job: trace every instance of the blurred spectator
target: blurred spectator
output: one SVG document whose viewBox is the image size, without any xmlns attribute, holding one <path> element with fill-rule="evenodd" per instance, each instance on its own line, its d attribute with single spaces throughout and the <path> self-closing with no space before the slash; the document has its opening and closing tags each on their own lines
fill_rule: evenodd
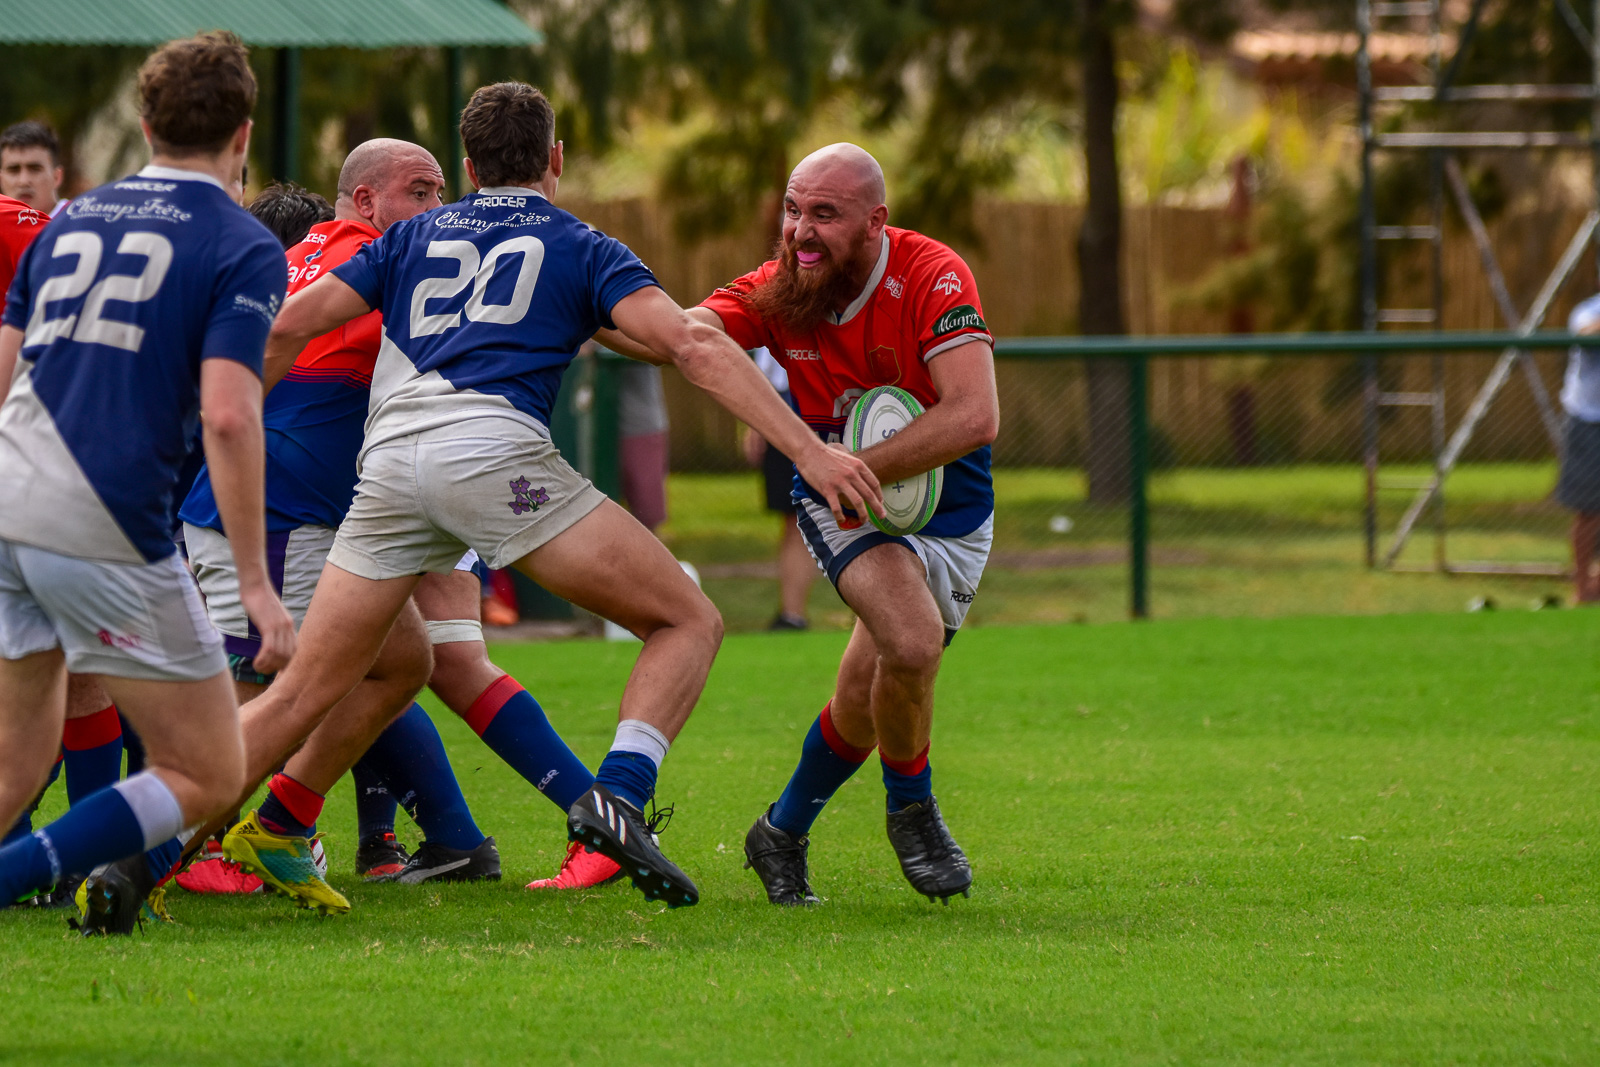
<svg viewBox="0 0 1600 1067">
<path fill-rule="evenodd" d="M 668 470 L 668 421 L 660 367 L 627 359 L 620 367 L 619 418 L 621 488 L 629 509 L 642 524 L 653 531 L 667 519 L 666 477 Z"/>
<path fill-rule="evenodd" d="M 810 588 L 819 571 L 798 529 L 795 508 L 791 496 L 795 471 L 791 459 L 769 445 L 759 434 L 746 428 L 743 443 L 747 463 L 762 469 L 766 509 L 780 515 L 783 530 L 778 553 L 780 596 L 779 611 L 767 628 L 772 631 L 803 630 L 808 628 L 807 603 Z M 786 402 L 793 406 L 786 372 L 766 348 L 751 352 L 757 365 Z"/>
<path fill-rule="evenodd" d="M 14 198 L 41 212 L 54 217 L 69 201 L 58 198 L 64 174 L 60 159 L 59 142 L 55 132 L 45 123 L 30 120 L 13 124 L 0 133 L 0 194 Z"/>
<path fill-rule="evenodd" d="M 1600 347 L 1576 346 L 1571 350 L 1561 400 L 1567 416 L 1557 493 L 1558 502 L 1575 513 L 1571 530 L 1576 601 L 1581 604 L 1600 602 L 1600 574 L 1596 574 L 1596 555 L 1600 534 Z M 1569 316 L 1569 331 L 1578 334 L 1600 334 L 1600 294 L 1581 302 Z"/>
</svg>

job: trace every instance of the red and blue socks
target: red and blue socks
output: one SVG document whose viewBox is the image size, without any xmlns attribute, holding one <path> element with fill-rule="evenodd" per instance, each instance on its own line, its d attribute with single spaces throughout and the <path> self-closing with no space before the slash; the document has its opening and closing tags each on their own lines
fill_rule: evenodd
<svg viewBox="0 0 1600 1067">
<path fill-rule="evenodd" d="M 427 841 L 467 852 L 478 847 L 486 838 L 475 822 L 455 776 L 434 723 L 420 704 L 414 703 L 404 713 L 386 728 L 353 770 L 358 788 L 358 816 L 363 840 L 375 833 L 392 832 L 396 801 L 401 805 L 422 830 Z M 374 820 L 370 828 L 366 820 L 375 816 L 378 806 L 360 783 L 369 774 L 386 790 L 388 825 L 380 828 Z M 363 800 L 371 815 L 363 814 Z"/>
<path fill-rule="evenodd" d="M 883 780 L 887 794 L 888 811 L 892 813 L 900 811 L 914 804 L 925 802 L 931 798 L 931 769 L 928 762 L 929 749 L 926 745 L 917 756 L 907 761 L 893 761 L 880 753 Z"/>
<path fill-rule="evenodd" d="M 600 765 L 594 780 L 641 811 L 654 794 L 659 768 L 670 746 L 669 740 L 654 726 L 639 720 L 623 720 L 619 723 L 612 747 Z"/>
<path fill-rule="evenodd" d="M 269 782 L 268 795 L 258 809 L 257 817 L 262 827 L 270 833 L 282 836 L 310 836 L 323 807 L 325 797 L 280 771 Z"/>
<path fill-rule="evenodd" d="M 862 766 L 872 749 L 860 749 L 850 745 L 839 735 L 832 722 L 830 701 L 809 730 L 802 746 L 801 758 L 789 782 L 772 809 L 769 820 L 773 826 L 797 838 L 806 834 L 835 792 Z"/>
<path fill-rule="evenodd" d="M 537 701 L 513 678 L 503 674 L 479 695 L 463 717 L 467 723 L 497 755 L 565 812 L 592 787 L 595 778 L 554 730 Z"/>
<path fill-rule="evenodd" d="M 13 901 L 55 886 L 68 874 L 85 874 L 101 864 L 116 861 L 156 847 L 174 837 L 183 828 L 183 816 L 175 796 L 159 777 L 146 771 L 101 790 L 73 805 L 64 815 L 47 826 L 0 849 L 0 901 Z"/>
<path fill-rule="evenodd" d="M 111 705 L 89 716 L 65 720 L 63 734 L 63 758 L 69 804 L 76 804 L 93 793 L 111 785 L 122 777 L 123 733 L 119 715 L 115 706 Z"/>
</svg>

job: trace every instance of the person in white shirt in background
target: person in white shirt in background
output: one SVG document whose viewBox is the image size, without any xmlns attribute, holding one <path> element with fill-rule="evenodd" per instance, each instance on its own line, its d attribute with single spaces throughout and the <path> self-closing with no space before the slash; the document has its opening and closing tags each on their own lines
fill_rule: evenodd
<svg viewBox="0 0 1600 1067">
<path fill-rule="evenodd" d="M 1573 346 L 1560 399 L 1567 416 L 1556 497 L 1562 505 L 1575 513 L 1570 533 L 1574 560 L 1574 590 L 1577 604 L 1600 602 L 1600 577 L 1596 565 L 1597 550 L 1600 546 L 1600 347 Z M 1568 324 L 1570 332 L 1583 335 L 1600 334 L 1600 294 L 1582 301 L 1571 313 Z"/>
<path fill-rule="evenodd" d="M 746 462 L 762 470 L 766 509 L 781 516 L 783 528 L 778 554 L 780 605 L 778 613 L 767 628 L 773 631 L 804 630 L 808 628 L 807 606 L 809 591 L 819 571 L 798 529 L 795 506 L 791 498 L 794 470 L 791 460 L 773 447 L 758 433 L 746 428 L 742 441 Z M 792 404 L 787 373 L 766 348 L 759 348 L 751 353 L 758 367 L 788 404 Z"/>
</svg>

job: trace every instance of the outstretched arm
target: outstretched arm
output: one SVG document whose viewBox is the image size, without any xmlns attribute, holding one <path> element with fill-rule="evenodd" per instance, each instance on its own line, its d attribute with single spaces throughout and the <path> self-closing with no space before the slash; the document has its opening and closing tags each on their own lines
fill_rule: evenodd
<svg viewBox="0 0 1600 1067">
<path fill-rule="evenodd" d="M 972 341 L 934 356 L 928 366 L 940 400 L 898 434 L 859 453 L 881 482 L 890 484 L 902 478 L 913 477 L 950 462 L 994 440 L 998 429 L 999 414 L 992 351 L 985 341 Z"/>
<path fill-rule="evenodd" d="M 301 351 L 314 339 L 372 310 L 348 284 L 332 274 L 325 274 L 310 285 L 288 298 L 276 317 L 266 349 L 263 373 L 263 392 L 268 391 L 289 372 Z"/>
<path fill-rule="evenodd" d="M 648 285 L 624 298 L 612 308 L 612 317 L 621 333 L 654 356 L 653 362 L 672 362 L 687 379 L 793 459 L 803 478 L 821 494 L 839 519 L 844 520 L 843 507 L 883 515 L 882 494 L 876 479 L 859 459 L 842 450 L 829 448 L 789 409 L 746 354 L 727 334 L 715 312 L 700 308 L 686 313 L 660 288 Z"/>
</svg>

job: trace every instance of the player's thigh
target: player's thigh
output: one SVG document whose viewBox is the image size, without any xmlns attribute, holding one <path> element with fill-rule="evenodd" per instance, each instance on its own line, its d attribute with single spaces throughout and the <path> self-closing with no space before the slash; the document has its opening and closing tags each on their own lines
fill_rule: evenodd
<svg viewBox="0 0 1600 1067">
<path fill-rule="evenodd" d="M 374 667 L 396 621 L 406 607 L 417 580 L 416 575 L 376 580 L 357 576 L 330 562 L 325 568 L 301 626 L 297 654 L 274 682 L 273 691 L 286 690 L 283 695 L 326 710 L 351 691 Z"/>
<path fill-rule="evenodd" d="M 872 546 L 850 561 L 840 574 L 836 584 L 842 599 L 851 607 L 869 633 L 880 656 L 894 665 L 923 666 L 937 663 L 944 644 L 944 622 L 926 581 L 926 574 L 920 556 L 901 543 L 889 542 Z"/>
<path fill-rule="evenodd" d="M 414 683 L 413 689 L 421 690 L 432 670 L 431 646 L 423 618 L 414 601 L 408 598 L 401 606 L 395 617 L 372 665 L 367 672 L 368 677 L 405 684 Z"/>
<path fill-rule="evenodd" d="M 432 622 L 463 620 L 477 621 L 480 617 L 482 584 L 473 570 L 460 568 L 445 572 L 424 574 L 413 593 L 413 597 L 425 620 Z"/>
<path fill-rule="evenodd" d="M 607 499 L 568 529 L 516 562 L 516 567 L 554 593 L 643 637 L 664 626 L 713 625 L 720 636 L 720 618 L 711 604 L 662 543 L 621 506 Z"/>
<path fill-rule="evenodd" d="M 72 674 L 68 676 L 66 706 L 66 719 L 84 718 L 98 713 L 106 708 L 111 702 L 108 695 L 93 677 L 79 674 Z"/>
<path fill-rule="evenodd" d="M 244 752 L 232 680 L 225 671 L 208 678 L 192 681 L 136 679 L 102 675 L 97 679 L 134 727 L 146 749 L 149 767 L 176 771 L 209 793 L 231 794 L 243 786 Z"/>
<path fill-rule="evenodd" d="M 46 770 L 58 750 L 65 706 L 66 676 L 64 654 L 58 649 L 50 649 L 15 658 L 0 658 L 0 759 L 4 759 L 7 784 L 20 783 L 30 795 L 44 780 L 33 781 L 32 774 Z"/>
</svg>

